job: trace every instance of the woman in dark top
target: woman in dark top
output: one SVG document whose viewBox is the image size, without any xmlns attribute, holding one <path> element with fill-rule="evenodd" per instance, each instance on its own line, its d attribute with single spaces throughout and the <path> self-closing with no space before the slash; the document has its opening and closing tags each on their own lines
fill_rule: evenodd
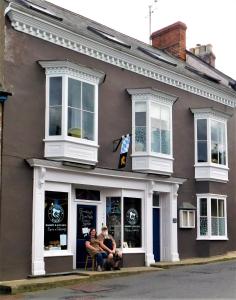
<svg viewBox="0 0 236 300">
<path fill-rule="evenodd" d="M 103 250 L 101 246 L 101 242 L 97 239 L 96 229 L 95 228 L 91 228 L 89 234 L 86 238 L 86 240 L 85 245 L 88 252 L 92 257 L 96 256 L 97 266 L 97 271 L 102 271 L 103 263 L 105 258 L 107 258 L 107 253 Z"/>
</svg>

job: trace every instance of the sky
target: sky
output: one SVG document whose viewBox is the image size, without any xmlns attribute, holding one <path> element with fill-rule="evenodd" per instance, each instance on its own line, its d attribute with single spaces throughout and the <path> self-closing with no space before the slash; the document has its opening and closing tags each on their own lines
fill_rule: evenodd
<svg viewBox="0 0 236 300">
<path fill-rule="evenodd" d="M 96 21 L 114 29 L 144 42 L 149 42 L 149 6 L 152 5 L 151 23 L 153 32 L 178 21 L 184 22 L 187 26 L 187 49 L 194 47 L 198 44 L 213 44 L 213 51 L 216 56 L 216 63 L 215 67 L 236 80 L 236 0 L 145 0 L 65 0 L 48 0 L 48 1 Z"/>
</svg>

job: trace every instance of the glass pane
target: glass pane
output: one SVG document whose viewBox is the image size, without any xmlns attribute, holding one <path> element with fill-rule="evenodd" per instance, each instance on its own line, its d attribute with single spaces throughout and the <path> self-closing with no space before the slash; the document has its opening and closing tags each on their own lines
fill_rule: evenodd
<svg viewBox="0 0 236 300">
<path fill-rule="evenodd" d="M 215 199 L 211 199 L 211 216 L 213 217 L 217 217 L 218 216 L 217 207 L 217 201 L 219 200 Z"/>
<path fill-rule="evenodd" d="M 187 227 L 188 225 L 188 212 L 186 211 L 182 211 L 182 218 L 183 226 Z"/>
<path fill-rule="evenodd" d="M 69 106 L 68 111 L 68 136 L 71 136 L 79 138 L 83 137 L 80 135 L 82 134 L 81 129 L 81 111 L 77 109 L 71 108 Z"/>
<path fill-rule="evenodd" d="M 205 198 L 201 198 L 200 201 L 200 216 L 207 216 L 207 199 Z"/>
<path fill-rule="evenodd" d="M 94 140 L 94 113 L 86 112 L 84 110 L 83 115 L 83 123 L 82 128 L 83 128 L 82 132 L 82 136 L 84 139 L 93 140 Z"/>
<path fill-rule="evenodd" d="M 226 165 L 226 153 L 225 146 L 223 145 L 219 145 L 219 164 Z"/>
<path fill-rule="evenodd" d="M 62 103 L 62 77 L 51 77 L 49 83 L 49 105 L 52 106 L 61 105 Z"/>
<path fill-rule="evenodd" d="M 224 217 L 225 216 L 224 209 L 224 200 L 220 199 L 218 201 L 218 216 L 220 217 Z"/>
<path fill-rule="evenodd" d="M 79 189 L 75 189 L 76 199 L 85 200 L 101 201 L 100 200 L 100 191 L 94 190 Z"/>
<path fill-rule="evenodd" d="M 189 226 L 193 227 L 194 226 L 194 222 L 195 214 L 193 211 L 189 211 Z"/>
<path fill-rule="evenodd" d="M 68 193 L 45 191 L 45 207 L 44 238 L 44 250 L 66 250 L 67 248 L 68 232 L 67 228 L 68 214 Z"/>
<path fill-rule="evenodd" d="M 106 200 L 106 224 L 108 228 L 109 234 L 111 234 L 114 238 L 116 242 L 117 247 L 121 247 L 121 198 L 119 197 L 107 197 Z"/>
<path fill-rule="evenodd" d="M 82 85 L 83 105 L 83 110 L 90 111 L 90 112 L 94 112 L 95 96 L 95 89 L 93 85 L 87 83 L 83 83 Z"/>
<path fill-rule="evenodd" d="M 136 112 L 135 115 L 135 125 L 138 126 L 146 126 L 146 112 Z"/>
<path fill-rule="evenodd" d="M 152 130 L 151 133 L 151 151 L 153 152 L 160 153 L 161 151 L 161 146 L 160 141 L 161 143 L 160 138 L 161 140 L 160 133 L 160 129 L 153 127 L 150 129 Z M 154 119 L 150 120 L 153 121 L 153 120 Z"/>
<path fill-rule="evenodd" d="M 161 153 L 166 154 L 170 154 L 170 132 L 166 130 L 162 130 L 161 133 Z"/>
<path fill-rule="evenodd" d="M 219 141 L 219 124 L 220 126 L 219 122 L 211 120 L 211 141 L 214 142 L 218 143 Z"/>
<path fill-rule="evenodd" d="M 216 217 L 212 217 L 211 220 L 211 235 L 217 236 L 218 234 L 218 230 L 219 226 L 218 223 L 219 219 Z"/>
<path fill-rule="evenodd" d="M 131 248 L 141 247 L 142 245 L 141 240 L 142 242 L 142 225 L 141 204 L 141 199 L 137 198 L 131 198 L 125 197 L 124 200 L 124 216 L 123 214 L 124 220 L 124 242 L 127 243 L 128 247 Z"/>
<path fill-rule="evenodd" d="M 202 140 L 206 141 L 207 139 L 207 120 L 205 119 L 198 119 L 197 122 L 197 140 Z"/>
<path fill-rule="evenodd" d="M 213 143 L 211 145 L 211 161 L 214 163 L 219 163 L 218 152 L 218 144 L 214 143 Z"/>
<path fill-rule="evenodd" d="M 198 141 L 197 145 L 198 149 L 197 147 L 198 155 L 198 162 L 207 162 L 207 141 Z"/>
<path fill-rule="evenodd" d="M 155 207 L 159 207 L 160 205 L 159 196 L 158 192 L 155 192 L 154 190 L 153 195 L 153 206 Z"/>
<path fill-rule="evenodd" d="M 201 236 L 205 236 L 209 233 L 208 232 L 207 217 L 200 217 L 200 234 Z"/>
<path fill-rule="evenodd" d="M 55 107 L 50 107 L 49 110 L 49 134 L 50 136 L 57 135 L 61 135 L 61 122 L 62 112 L 62 108 L 61 106 L 57 106 Z"/>
<path fill-rule="evenodd" d="M 135 130 L 135 151 L 146 151 L 146 127 L 136 127 Z"/>
<path fill-rule="evenodd" d="M 70 106 L 76 108 L 81 108 L 81 83 L 80 81 L 69 78 L 68 81 L 68 106 Z"/>
<path fill-rule="evenodd" d="M 169 108 L 163 107 L 162 105 L 161 110 L 161 126 L 162 130 L 170 130 L 170 112 Z"/>
<path fill-rule="evenodd" d="M 225 218 L 219 218 L 219 234 L 220 236 L 224 236 L 225 234 Z"/>
</svg>

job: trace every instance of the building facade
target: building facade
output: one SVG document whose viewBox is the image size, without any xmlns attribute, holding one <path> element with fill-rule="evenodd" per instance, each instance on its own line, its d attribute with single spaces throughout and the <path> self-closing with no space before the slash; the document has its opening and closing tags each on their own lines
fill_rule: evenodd
<svg viewBox="0 0 236 300">
<path fill-rule="evenodd" d="M 157 261 L 177 261 L 182 258 L 215 255 L 236 249 L 234 217 L 236 213 L 235 192 L 235 137 L 236 119 L 234 113 L 236 98 L 233 79 L 201 61 L 206 70 L 198 69 L 188 60 L 200 60 L 194 53 L 186 51 L 183 57 L 183 40 L 180 53 L 177 46 L 171 54 L 163 50 L 167 45 L 156 45 L 157 40 L 164 32 L 153 34 L 153 46 L 147 45 L 88 19 L 41 0 L 32 1 L 5 1 L 5 36 L 4 79 L 13 96 L 4 104 L 3 122 L 0 237 L 0 279 L 5 280 L 73 270 L 82 266 L 84 258 L 84 236 L 92 226 L 99 229 L 106 223 L 124 254 L 123 266 L 149 265 Z M 120 153 L 119 141 L 130 145 L 124 168 L 118 169 Z M 172 32 L 186 31 L 186 26 L 179 22 L 166 30 Z"/>
</svg>

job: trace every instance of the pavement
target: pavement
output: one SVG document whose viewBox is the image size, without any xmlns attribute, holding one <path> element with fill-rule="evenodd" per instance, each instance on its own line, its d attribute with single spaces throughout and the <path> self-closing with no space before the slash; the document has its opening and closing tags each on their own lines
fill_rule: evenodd
<svg viewBox="0 0 236 300">
<path fill-rule="evenodd" d="M 11 294 L 11 295 L 34 291 L 40 290 L 44 290 L 53 288 L 82 283 L 90 282 L 94 280 L 125 276 L 133 275 L 143 273 L 161 271 L 165 269 L 172 268 L 180 266 L 197 265 L 219 262 L 227 261 L 232 260 L 236 260 L 236 251 L 227 253 L 228 254 L 204 258 L 198 258 L 184 259 L 178 262 L 160 262 L 153 264 L 149 267 L 137 267 L 123 268 L 118 271 L 106 271 L 102 272 L 86 271 L 77 271 L 73 272 L 54 275 L 49 275 L 42 277 L 33 277 L 21 280 L 5 281 L 0 282 L 0 294 Z"/>
</svg>

